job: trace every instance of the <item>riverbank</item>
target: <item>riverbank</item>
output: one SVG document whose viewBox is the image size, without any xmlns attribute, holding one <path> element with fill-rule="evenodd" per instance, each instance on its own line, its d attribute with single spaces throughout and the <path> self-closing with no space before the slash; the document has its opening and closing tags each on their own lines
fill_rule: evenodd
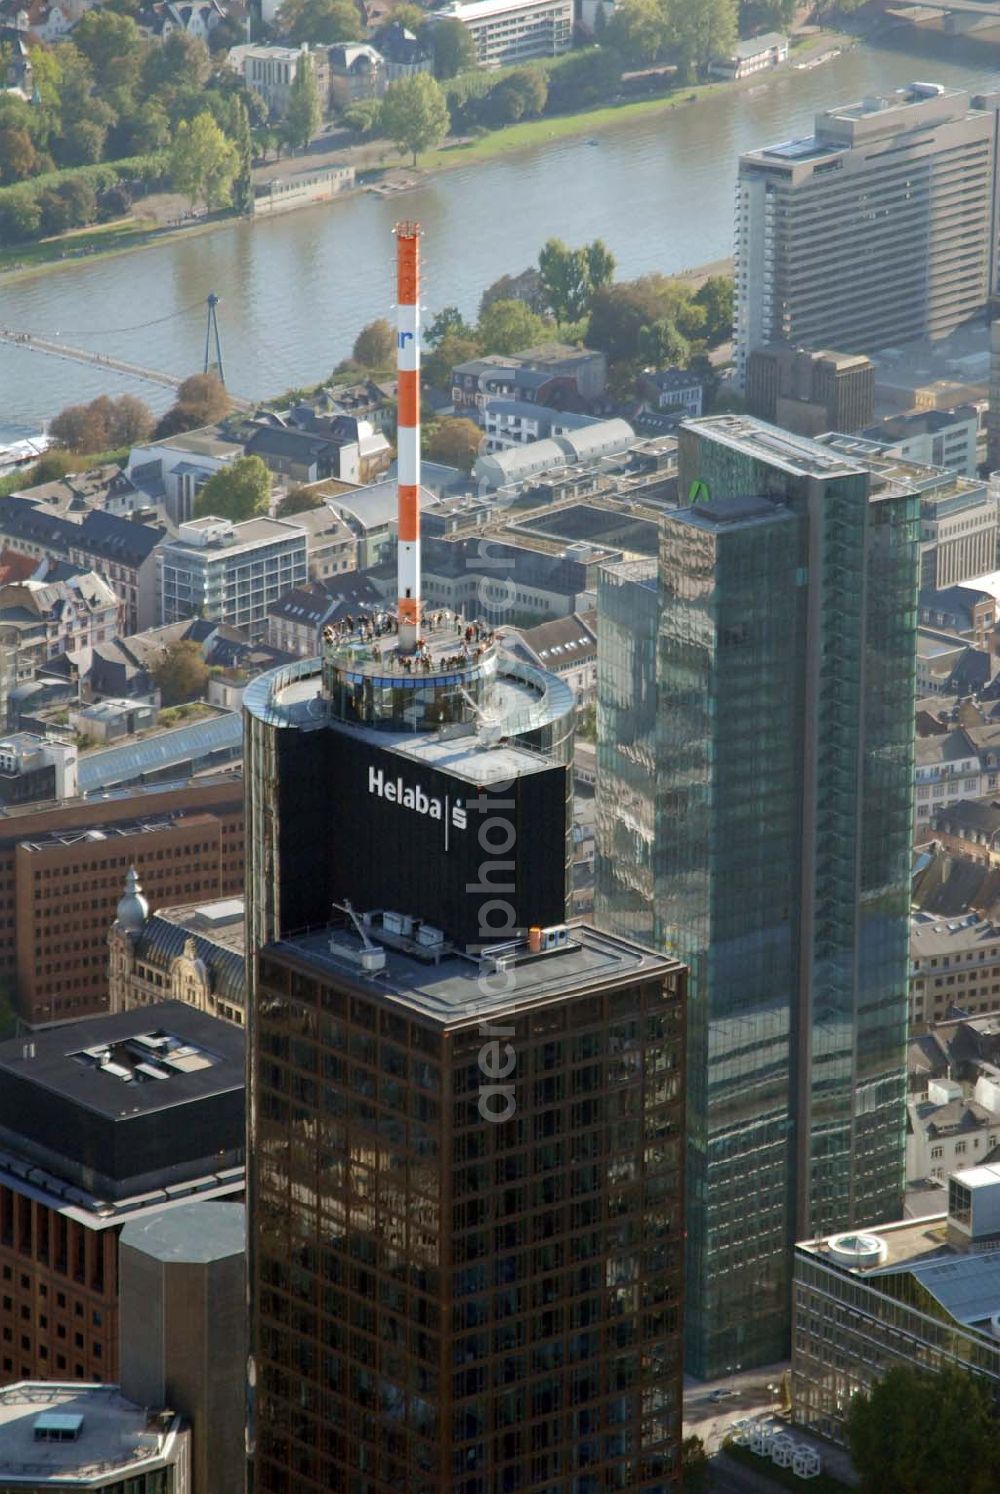
<svg viewBox="0 0 1000 1494">
<path fill-rule="evenodd" d="M 819 31 L 795 43 L 791 61 L 763 77 L 759 74 L 735 82 L 717 81 L 678 89 L 670 94 L 635 100 L 622 100 L 573 114 L 548 116 L 515 124 L 473 139 L 453 140 L 419 158 L 419 169 L 405 168 L 405 177 L 415 186 L 439 173 L 543 146 L 551 141 L 596 136 L 646 117 L 688 107 L 724 93 L 764 91 L 786 70 L 827 54 L 831 56 L 857 44 L 859 38 L 847 33 Z M 232 224 L 238 215 L 219 211 L 195 222 L 166 224 L 144 217 L 124 220 L 33 243 L 0 250 L 0 281 L 51 273 L 79 262 L 104 259 L 207 233 Z M 402 177 L 404 169 L 387 163 L 393 147 L 381 140 L 354 147 L 323 150 L 321 139 L 308 152 L 254 169 L 254 184 L 272 179 L 279 170 L 283 174 L 319 169 L 333 163 L 354 165 L 365 177 L 354 190 L 338 194 L 337 201 Z"/>
</svg>

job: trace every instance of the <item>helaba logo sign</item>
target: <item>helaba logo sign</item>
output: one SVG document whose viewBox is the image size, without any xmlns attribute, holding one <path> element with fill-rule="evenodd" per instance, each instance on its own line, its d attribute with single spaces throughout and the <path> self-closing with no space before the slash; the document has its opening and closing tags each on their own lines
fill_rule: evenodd
<svg viewBox="0 0 1000 1494">
<path fill-rule="evenodd" d="M 423 816 L 463 830 L 467 827 L 467 812 L 459 800 L 452 804 L 448 799 L 430 795 L 421 786 L 412 787 L 405 785 L 401 777 L 392 779 L 382 770 L 369 765 L 368 787 L 369 793 Z"/>
</svg>

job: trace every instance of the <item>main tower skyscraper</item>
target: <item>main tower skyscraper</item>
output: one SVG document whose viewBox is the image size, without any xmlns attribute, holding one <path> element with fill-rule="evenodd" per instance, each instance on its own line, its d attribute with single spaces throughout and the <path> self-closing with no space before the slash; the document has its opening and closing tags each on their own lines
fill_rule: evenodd
<svg viewBox="0 0 1000 1494">
<path fill-rule="evenodd" d="M 792 1250 L 794 1240 L 900 1217 L 904 1171 L 909 885 L 912 826 L 919 495 L 902 484 L 881 482 L 838 451 L 741 416 L 687 421 L 680 434 L 680 483 L 691 504 L 664 518 L 658 567 L 614 567 L 602 580 L 599 603 L 597 913 L 599 925 L 681 958 L 691 967 L 687 1080 L 687 1369 L 706 1379 L 788 1356 Z"/>
<path fill-rule="evenodd" d="M 326 635 L 322 654 L 257 679 L 246 692 L 248 999 L 248 1158 L 251 1478 L 256 1494 L 488 1494 L 680 1489 L 684 966 L 610 935 L 565 922 L 571 845 L 573 693 L 556 678 L 507 656 L 482 622 L 420 608 L 417 408 L 401 379 L 399 606 Z M 405 224 L 398 233 L 401 375 L 419 368 L 417 228 Z"/>
</svg>

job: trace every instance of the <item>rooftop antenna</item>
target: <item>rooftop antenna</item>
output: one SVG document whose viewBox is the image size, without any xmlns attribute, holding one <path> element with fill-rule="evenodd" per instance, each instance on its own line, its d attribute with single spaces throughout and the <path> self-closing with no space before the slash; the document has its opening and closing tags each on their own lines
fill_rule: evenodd
<svg viewBox="0 0 1000 1494">
<path fill-rule="evenodd" d="M 204 374 L 215 373 L 221 383 L 225 385 L 224 369 L 216 309 L 220 300 L 216 293 L 210 292 L 206 300 L 207 312 L 206 341 L 205 345 Z M 215 362 L 210 362 L 210 356 L 214 339 Z"/>
<path fill-rule="evenodd" d="M 397 452 L 397 591 L 398 647 L 401 652 L 415 652 L 420 626 L 420 372 L 419 299 L 419 223 L 402 221 L 393 228 L 397 242 L 397 365 L 398 387 Z"/>
</svg>

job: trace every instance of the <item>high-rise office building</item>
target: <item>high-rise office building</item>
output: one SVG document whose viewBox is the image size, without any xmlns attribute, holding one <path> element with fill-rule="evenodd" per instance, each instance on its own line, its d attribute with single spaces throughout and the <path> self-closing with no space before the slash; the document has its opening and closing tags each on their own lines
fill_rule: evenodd
<svg viewBox="0 0 1000 1494">
<path fill-rule="evenodd" d="M 680 482 L 693 504 L 664 519 L 656 606 L 650 606 L 653 572 L 606 575 L 599 598 L 598 925 L 646 939 L 690 965 L 687 1083 L 687 1369 L 706 1377 L 787 1356 L 791 1249 L 795 1238 L 899 1216 L 904 1169 L 905 1071 L 919 497 L 900 483 L 872 491 L 869 471 L 825 447 L 740 416 L 686 422 L 680 434 Z M 655 690 L 647 672 L 656 650 Z"/>
<path fill-rule="evenodd" d="M 740 158 L 736 216 L 736 371 L 740 387 L 746 386 L 749 353 L 776 341 L 864 354 L 921 337 L 936 339 L 983 312 L 991 289 L 995 258 L 994 141 L 995 112 L 985 99 L 976 110 L 965 91 L 915 82 L 886 97 L 873 97 L 818 114 L 813 135 L 745 154 Z"/>
<path fill-rule="evenodd" d="M 303 660 L 253 682 L 246 694 L 246 767 L 251 825 L 247 895 L 249 969 L 251 1466 L 254 1494 L 491 1494 L 500 1489 L 569 1494 L 605 1489 L 677 1491 L 680 1481 L 684 977 L 682 964 L 614 936 L 564 922 L 571 860 L 572 691 L 556 677 L 505 655 L 483 624 L 421 611 L 416 402 L 401 381 L 399 604 L 393 618 L 325 635 L 322 659 Z M 402 375 L 415 371 L 416 275 L 406 226 L 399 232 Z"/>
</svg>

